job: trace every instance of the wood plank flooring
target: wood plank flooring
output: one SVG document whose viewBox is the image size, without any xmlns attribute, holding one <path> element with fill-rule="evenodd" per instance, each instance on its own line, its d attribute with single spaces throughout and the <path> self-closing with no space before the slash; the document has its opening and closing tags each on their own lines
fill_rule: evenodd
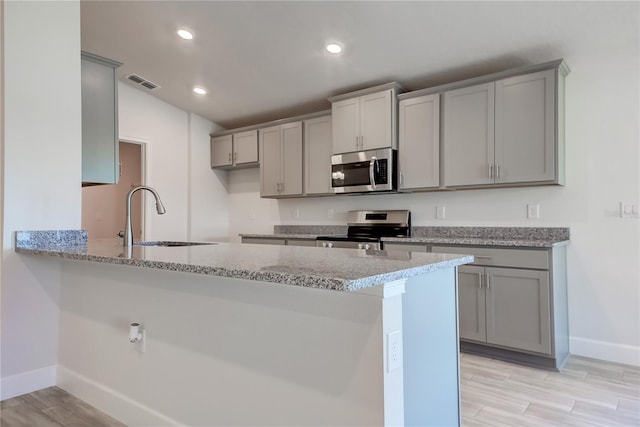
<svg viewBox="0 0 640 427">
<path fill-rule="evenodd" d="M 640 368 L 572 356 L 561 372 L 550 372 L 468 354 L 461 354 L 462 426 L 510 427 L 583 426 L 587 427 L 640 426 Z M 0 407 L 0 426 L 7 427 L 122 427 L 126 426 L 57 387 L 52 387 L 3 401 Z"/>
<path fill-rule="evenodd" d="M 112 427 L 126 427 L 125 425 L 57 387 L 50 387 L 35 392 L 2 401 L 0 405 L 0 426 L 5 427 Z"/>
<path fill-rule="evenodd" d="M 570 357 L 561 373 L 536 369 L 463 353 L 461 357 L 462 426 L 523 426 L 598 426 L 602 427 L 623 426 L 640 426 L 640 368 L 606 362 L 575 356 Z"/>
</svg>

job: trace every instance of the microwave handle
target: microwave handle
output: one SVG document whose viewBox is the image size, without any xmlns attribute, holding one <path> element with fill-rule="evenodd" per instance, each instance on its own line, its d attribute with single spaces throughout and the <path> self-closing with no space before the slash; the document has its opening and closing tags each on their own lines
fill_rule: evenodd
<svg viewBox="0 0 640 427">
<path fill-rule="evenodd" d="M 376 166 L 377 162 L 377 158 L 374 156 L 372 156 L 370 161 L 369 170 L 370 183 L 373 190 L 377 189 L 376 188 L 375 175 L 374 170 Z"/>
</svg>

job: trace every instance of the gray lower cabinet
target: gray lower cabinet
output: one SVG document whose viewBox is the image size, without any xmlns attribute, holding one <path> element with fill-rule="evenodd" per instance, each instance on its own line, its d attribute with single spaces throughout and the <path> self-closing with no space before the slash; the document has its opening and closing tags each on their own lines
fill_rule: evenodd
<svg viewBox="0 0 640 427">
<path fill-rule="evenodd" d="M 459 327 L 461 339 L 473 340 L 512 348 L 546 354 L 551 354 L 549 282 L 548 272 L 544 271 L 488 267 L 464 266 L 459 268 Z"/>
<path fill-rule="evenodd" d="M 566 270 L 566 255 L 564 246 L 549 248 L 508 248 L 434 245 L 430 248 L 432 252 L 475 255 L 474 264 L 458 267 L 458 290 L 459 332 L 462 350 L 489 355 L 527 364 L 558 369 L 568 356 L 568 328 Z"/>
<path fill-rule="evenodd" d="M 82 51 L 81 56 L 82 139 L 82 185 L 109 184 L 117 184 L 119 177 L 119 154 L 117 77 L 116 70 L 121 63 Z"/>
</svg>

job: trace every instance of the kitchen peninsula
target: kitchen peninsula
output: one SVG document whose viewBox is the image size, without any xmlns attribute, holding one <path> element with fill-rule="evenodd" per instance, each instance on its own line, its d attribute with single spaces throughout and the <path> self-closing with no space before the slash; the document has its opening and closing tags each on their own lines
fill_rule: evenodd
<svg viewBox="0 0 640 427">
<path fill-rule="evenodd" d="M 60 298 L 60 348 L 57 384 L 127 424 L 210 425 L 460 425 L 456 267 L 474 261 L 472 256 L 397 252 L 256 245 L 218 244 L 178 247 L 136 246 L 127 254 L 119 240 L 87 241 L 84 232 L 17 232 L 16 251 L 21 254 L 62 258 L 62 286 Z M 147 330 L 142 344 L 127 341 L 128 323 L 138 321 Z"/>
</svg>

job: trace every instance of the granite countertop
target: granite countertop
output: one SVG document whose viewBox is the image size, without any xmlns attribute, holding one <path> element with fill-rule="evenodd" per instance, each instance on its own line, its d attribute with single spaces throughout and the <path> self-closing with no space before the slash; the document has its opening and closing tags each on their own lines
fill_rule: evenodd
<svg viewBox="0 0 640 427">
<path fill-rule="evenodd" d="M 79 230 L 59 231 L 16 231 L 16 252 L 23 254 L 60 257 L 66 259 L 126 265 L 249 280 L 270 282 L 340 291 L 352 291 L 472 262 L 473 256 L 360 250 L 354 249 L 326 249 L 322 248 L 218 243 L 208 245 L 177 247 L 133 246 L 129 254 L 123 247 L 121 239 L 87 240 L 86 232 Z"/>
<path fill-rule="evenodd" d="M 412 228 L 411 237 L 382 237 L 383 242 L 429 244 L 481 246 L 524 247 L 533 248 L 548 248 L 568 243 L 570 236 L 569 229 L 560 227 L 438 227 L 416 226 Z M 299 225 L 293 226 L 280 225 L 274 227 L 274 234 L 240 234 L 241 237 L 254 238 L 295 239 L 312 239 L 320 235 L 346 234 L 346 227 L 343 229 L 338 226 L 303 226 Z"/>
</svg>

